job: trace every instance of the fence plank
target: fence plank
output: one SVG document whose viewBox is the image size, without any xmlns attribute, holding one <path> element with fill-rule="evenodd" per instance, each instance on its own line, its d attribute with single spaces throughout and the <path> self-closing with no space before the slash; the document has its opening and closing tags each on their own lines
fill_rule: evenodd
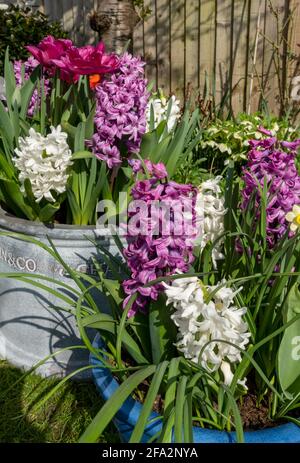
<svg viewBox="0 0 300 463">
<path fill-rule="evenodd" d="M 271 13 L 269 3 L 267 6 L 267 10 L 265 15 L 264 38 L 265 43 L 263 67 L 263 83 L 264 97 L 267 103 L 269 110 L 274 111 L 278 110 L 279 100 L 279 89 L 275 63 L 277 58 L 276 46 L 279 39 L 279 31 L 283 17 L 282 5 L 282 1 L 278 0 L 272 3 L 274 9 L 274 13 Z M 277 21 L 275 15 L 277 15 Z"/>
<path fill-rule="evenodd" d="M 185 60 L 186 56 L 185 51 L 185 10 L 185 0 L 172 0 L 170 5 L 171 5 L 170 11 L 171 17 L 171 37 L 170 44 L 171 50 L 170 54 L 171 58 L 170 85 L 172 91 L 182 99 L 184 96 L 184 92 L 186 83 L 185 76 L 185 70 L 186 64 Z"/>
<path fill-rule="evenodd" d="M 300 42 L 300 0 L 291 0 L 290 9 L 292 14 L 292 18 L 290 30 L 289 43 L 291 50 L 295 53 L 293 59 L 292 57 L 288 65 L 288 75 L 287 77 L 289 85 L 289 99 L 291 104 L 293 103 L 291 99 L 292 83 L 292 78 L 300 76 L 300 63 L 299 54 L 300 50 L 299 46 Z M 299 105 L 299 103 L 295 104 L 295 105 Z"/>
<path fill-rule="evenodd" d="M 217 2 L 216 19 L 216 52 L 215 57 L 216 93 L 216 102 L 219 106 L 222 102 L 226 102 L 227 109 L 230 109 L 230 93 L 232 76 L 231 67 L 232 30 L 232 0 L 224 0 L 221 2 Z"/>
<path fill-rule="evenodd" d="M 74 26 L 75 22 L 75 10 L 73 2 L 73 0 L 65 0 L 63 5 L 64 7 L 63 16 L 62 21 L 63 19 L 63 25 L 65 30 L 69 32 L 71 38 L 74 38 L 73 35 Z"/>
<path fill-rule="evenodd" d="M 96 36 L 94 32 L 91 28 L 89 22 L 89 16 L 92 12 L 94 10 L 95 4 L 94 0 L 84 0 L 83 5 L 83 32 L 84 36 L 82 41 L 81 42 L 82 45 L 87 44 L 94 44 L 96 39 Z"/>
<path fill-rule="evenodd" d="M 169 4 L 169 0 L 156 1 L 155 0 L 156 12 L 156 23 L 157 37 L 156 42 L 157 64 L 157 86 L 162 89 L 167 96 L 171 91 L 170 84 L 170 42 L 169 38 L 170 34 L 170 27 Z"/>
<path fill-rule="evenodd" d="M 186 65 L 186 74 L 185 78 L 187 85 L 191 85 L 196 89 L 198 89 L 200 85 L 199 52 L 199 42 L 198 38 L 199 30 L 199 25 L 200 13 L 199 15 L 200 5 L 199 0 L 191 0 L 186 3 L 186 42 L 185 51 L 186 55 L 185 59 Z"/>
<path fill-rule="evenodd" d="M 84 0 L 76 0 L 75 4 L 74 5 L 76 9 L 75 15 L 74 32 L 74 40 L 76 44 L 77 45 L 81 45 L 85 40 L 85 35 L 84 14 Z"/>
<path fill-rule="evenodd" d="M 199 38 L 200 60 L 200 86 L 202 95 L 204 98 L 204 90 L 207 83 L 208 87 L 208 91 L 211 95 L 213 92 L 214 80 L 214 68 L 215 46 L 215 1 L 200 1 L 200 25 Z"/>
<path fill-rule="evenodd" d="M 252 0 L 249 15 L 249 20 L 250 24 L 248 42 L 249 55 L 248 60 L 248 79 L 246 105 L 246 112 L 248 113 L 257 111 L 261 97 L 261 83 L 263 66 L 264 46 L 264 42 L 262 32 L 264 30 L 265 12 L 265 0 Z"/>
<path fill-rule="evenodd" d="M 140 20 L 140 21 L 137 25 L 134 30 L 133 43 L 133 45 L 134 53 L 138 55 L 143 57 L 144 55 L 144 40 L 143 33 L 144 29 L 143 20 Z"/>
<path fill-rule="evenodd" d="M 234 11 L 233 38 L 231 54 L 232 70 L 232 83 L 231 106 L 234 114 L 236 114 L 242 110 L 246 111 L 247 83 L 247 77 L 248 71 L 247 67 L 248 57 L 248 42 L 249 32 L 248 21 L 250 21 L 249 12 L 250 2 L 249 0 L 233 1 Z"/>
<path fill-rule="evenodd" d="M 44 0 L 44 4 L 45 14 L 49 16 L 51 19 L 56 20 L 60 18 L 61 20 L 63 17 L 64 16 L 59 16 L 59 2 L 56 0 Z"/>
<path fill-rule="evenodd" d="M 156 17 L 155 0 L 145 0 L 144 4 L 147 9 L 148 6 L 151 10 L 151 14 L 144 23 L 144 57 L 146 61 L 147 65 L 146 69 L 149 82 L 154 84 L 154 89 L 158 88 L 157 87 L 157 73 L 158 75 L 157 62 L 156 37 L 157 32 L 156 28 L 157 26 L 156 21 Z"/>
</svg>

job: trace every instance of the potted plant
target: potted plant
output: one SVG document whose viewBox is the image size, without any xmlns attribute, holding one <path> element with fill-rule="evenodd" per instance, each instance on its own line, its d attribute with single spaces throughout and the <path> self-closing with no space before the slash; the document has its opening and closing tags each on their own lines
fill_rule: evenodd
<svg viewBox="0 0 300 463">
<path fill-rule="evenodd" d="M 104 405 L 82 436 L 79 442 L 96 442 L 110 421 L 114 420 L 123 440 L 131 442 L 300 442 L 299 415 L 299 339 L 300 307 L 299 276 L 300 177 L 295 166 L 295 154 L 300 142 L 281 142 L 269 134 L 265 139 L 251 141 L 246 165 L 241 176 L 236 175 L 234 164 L 230 163 L 225 177 L 208 178 L 197 189 L 192 185 L 181 185 L 170 180 L 164 164 L 135 160 L 130 163 L 136 179 L 131 192 L 126 232 L 128 242 L 123 251 L 125 262 L 121 275 L 112 265 L 113 279 L 107 279 L 101 264 L 97 266 L 97 275 L 77 299 L 76 316 L 81 336 L 91 353 L 91 364 L 96 384 L 105 400 Z M 107 314 L 90 299 L 91 292 L 97 288 L 111 306 L 111 314 Z M 92 345 L 85 331 L 91 327 L 99 332 Z"/>
<path fill-rule="evenodd" d="M 79 340 L 72 314 L 64 307 L 72 302 L 70 296 L 72 281 L 61 265 L 41 248 L 37 248 L 29 239 L 33 238 L 48 243 L 48 239 L 53 241 L 60 255 L 72 269 L 92 275 L 96 271 L 92 259 L 98 255 L 95 241 L 114 256 L 122 257 L 109 232 L 101 233 L 101 224 L 96 224 L 99 214 L 104 214 L 107 200 L 111 209 L 103 216 L 107 219 L 122 212 L 132 180 L 128 160 L 137 156 L 168 160 L 170 169 L 174 172 L 179 157 L 191 150 L 197 141 L 193 136 L 194 128 L 198 123 L 197 111 L 192 116 L 187 110 L 181 122 L 176 123 L 180 114 L 172 112 L 173 98 L 168 104 L 163 118 L 156 125 L 154 108 L 148 101 L 150 96 L 144 74 L 144 62 L 126 52 L 121 55 L 106 54 L 104 44 L 77 48 L 69 39 L 57 39 L 49 35 L 36 46 L 26 46 L 31 55 L 26 61 L 9 62 L 9 50 L 6 54 L 0 104 L 0 228 L 6 233 L 1 236 L 0 251 L 0 270 L 3 274 L 0 284 L 0 333 L 2 341 L 0 355 L 6 355 L 11 362 L 27 369 L 57 349 L 76 344 Z M 70 359 L 66 351 L 58 364 L 52 360 L 41 366 L 40 371 L 44 375 L 65 374 L 68 369 L 76 369 L 83 361 L 78 352 Z M 37 279 L 41 276 L 39 288 L 32 289 L 28 282 L 30 276 Z M 16 237 L 15 233 L 24 234 L 22 239 Z M 172 127 L 168 121 L 168 117 L 172 118 Z M 64 287 L 64 294 L 57 290 Z"/>
</svg>

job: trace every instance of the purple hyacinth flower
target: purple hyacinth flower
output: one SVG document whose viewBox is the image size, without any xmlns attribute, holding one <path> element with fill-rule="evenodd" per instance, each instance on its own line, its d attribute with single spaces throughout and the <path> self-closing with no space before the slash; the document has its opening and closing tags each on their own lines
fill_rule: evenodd
<svg viewBox="0 0 300 463">
<path fill-rule="evenodd" d="M 143 201 L 145 211 L 141 216 L 136 208 L 129 208 L 128 247 L 124 251 L 124 255 L 131 273 L 131 278 L 123 282 L 123 288 L 127 296 L 124 301 L 123 306 L 125 308 L 131 296 L 137 292 L 137 298 L 128 314 L 129 318 L 139 311 L 146 312 L 149 303 L 156 300 L 163 289 L 162 284 L 155 284 L 145 288 L 146 284 L 162 276 L 173 275 L 176 271 L 187 272 L 194 259 L 193 252 L 192 237 L 196 235 L 196 227 L 189 226 L 186 230 L 177 232 L 177 220 L 183 218 L 183 212 L 188 204 L 192 214 L 192 222 L 196 225 L 196 207 L 197 189 L 190 185 L 181 185 L 174 182 L 167 182 L 167 174 L 165 166 L 161 163 L 153 165 L 148 159 L 143 162 L 152 178 L 137 180 L 132 190 L 132 200 Z M 161 209 L 153 209 L 153 201 L 158 199 L 170 205 L 177 213 L 166 216 Z M 142 162 L 138 160 L 131 160 L 130 163 L 135 174 L 145 173 Z M 133 219 L 135 224 L 141 227 L 137 230 L 130 226 L 130 219 Z M 167 221 L 168 227 L 164 227 Z"/>
<path fill-rule="evenodd" d="M 149 95 L 147 88 L 147 81 L 144 74 L 144 68 L 145 64 L 141 59 L 126 53 L 119 59 L 119 69 L 112 75 L 108 78 L 103 80 L 96 88 L 95 94 L 96 98 L 96 109 L 95 120 L 96 132 L 88 145 L 93 151 L 96 156 L 105 161 L 110 169 L 121 164 L 121 160 L 120 152 L 124 146 L 129 155 L 139 152 L 142 137 L 146 131 L 146 111 Z M 109 145 L 109 149 L 106 148 L 104 153 L 103 146 Z"/>
<path fill-rule="evenodd" d="M 291 211 L 295 204 L 300 204 L 300 177 L 298 174 L 295 162 L 296 151 L 300 145 L 300 139 L 292 142 L 279 141 L 274 137 L 262 140 L 251 140 L 249 143 L 251 148 L 248 155 L 248 162 L 243 172 L 244 187 L 242 191 L 243 200 L 241 206 L 243 210 L 247 209 L 250 202 L 254 197 L 256 213 L 255 218 L 258 219 L 260 212 L 261 200 L 259 185 L 262 189 L 267 181 L 268 191 L 267 195 L 266 222 L 267 240 L 269 248 L 273 248 L 286 233 L 289 225 L 285 217 L 287 212 Z"/>
</svg>

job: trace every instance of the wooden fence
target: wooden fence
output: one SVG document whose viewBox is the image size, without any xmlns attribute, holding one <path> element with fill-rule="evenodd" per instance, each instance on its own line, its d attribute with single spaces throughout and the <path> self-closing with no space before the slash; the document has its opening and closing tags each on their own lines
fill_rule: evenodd
<svg viewBox="0 0 300 463">
<path fill-rule="evenodd" d="M 202 95 L 207 91 L 214 96 L 217 102 L 223 102 L 235 112 L 242 111 L 256 111 L 263 97 L 273 112 L 277 113 L 282 105 L 289 97 L 291 79 L 297 72 L 299 61 L 298 57 L 300 40 L 300 0 L 144 0 L 144 5 L 152 10 L 148 18 L 137 25 L 134 36 L 134 50 L 146 59 L 148 78 L 168 94 L 174 92 L 182 98 L 184 92 L 190 85 Z M 89 26 L 88 15 L 102 0 L 40 0 L 40 8 L 53 19 L 60 19 L 77 44 L 93 43 L 98 39 Z"/>
</svg>

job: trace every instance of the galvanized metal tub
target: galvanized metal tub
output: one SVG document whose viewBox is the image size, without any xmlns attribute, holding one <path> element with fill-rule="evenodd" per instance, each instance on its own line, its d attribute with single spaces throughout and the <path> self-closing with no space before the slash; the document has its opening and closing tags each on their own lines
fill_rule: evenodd
<svg viewBox="0 0 300 463">
<path fill-rule="evenodd" d="M 56 307 L 68 307 L 59 298 L 44 290 L 13 278 L 0 278 L 0 356 L 14 365 L 28 370 L 51 354 L 61 349 L 71 346 L 82 345 L 76 325 L 76 321 L 74 315 Z M 47 236 L 51 238 L 63 260 L 72 268 L 88 274 L 94 273 L 92 256 L 101 260 L 98 249 L 89 239 L 96 240 L 114 255 L 122 258 L 113 238 L 109 236 L 98 236 L 94 227 L 82 227 L 61 225 L 49 226 L 39 223 L 16 218 L 9 215 L 0 208 L 0 231 L 21 233 L 50 245 Z M 70 277 L 63 271 L 63 267 L 48 253 L 36 245 L 15 237 L 5 236 L 0 236 L 0 272 L 25 273 L 29 275 L 41 274 L 72 286 L 77 287 Z M 88 352 L 84 348 L 65 352 L 41 365 L 37 372 L 46 378 L 53 375 L 62 377 L 88 364 Z M 77 299 L 61 287 L 51 283 L 40 281 L 50 288 L 63 292 L 74 299 Z M 97 291 L 97 303 L 101 305 L 101 309 L 108 310 L 101 294 Z M 76 377 L 80 378 L 89 376 L 84 374 Z"/>
</svg>

